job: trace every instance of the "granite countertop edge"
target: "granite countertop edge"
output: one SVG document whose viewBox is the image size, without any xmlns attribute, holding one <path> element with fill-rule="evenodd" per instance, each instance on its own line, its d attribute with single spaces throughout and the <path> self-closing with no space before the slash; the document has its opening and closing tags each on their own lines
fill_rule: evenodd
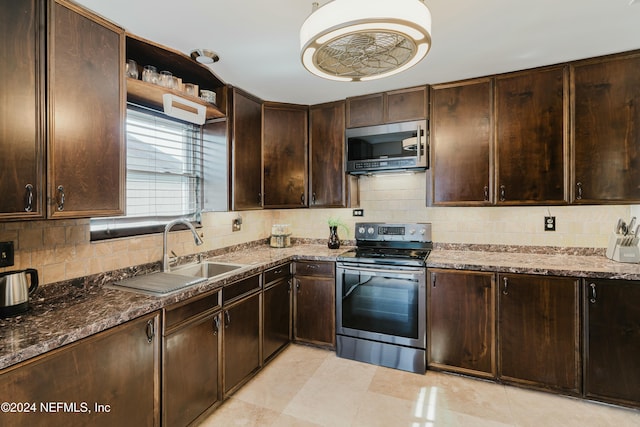
<svg viewBox="0 0 640 427">
<path fill-rule="evenodd" d="M 337 250 L 329 250 L 325 245 L 304 243 L 287 248 L 253 247 L 212 257 L 213 261 L 243 264 L 243 268 L 226 277 L 196 285 L 164 297 L 157 297 L 104 287 L 112 278 L 105 278 L 99 283 L 90 283 L 82 287 L 71 287 L 62 294 L 42 297 L 31 303 L 34 307 L 30 313 L 10 319 L 0 319 L 0 369 L 3 369 L 145 315 L 250 276 L 285 262 L 297 260 L 335 261 L 338 255 L 349 248 L 344 246 Z M 460 270 L 472 270 L 499 273 L 510 273 L 567 276 L 582 278 L 598 278 L 640 280 L 640 264 L 629 264 L 614 262 L 601 255 L 576 255 L 564 253 L 547 254 L 482 250 L 466 250 L 462 248 L 435 248 L 428 258 L 427 267 Z"/>
</svg>

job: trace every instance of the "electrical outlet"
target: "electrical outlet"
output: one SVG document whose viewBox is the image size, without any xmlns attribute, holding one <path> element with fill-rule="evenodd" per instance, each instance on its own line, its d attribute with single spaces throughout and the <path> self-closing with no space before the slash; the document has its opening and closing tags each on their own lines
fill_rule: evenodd
<svg viewBox="0 0 640 427">
<path fill-rule="evenodd" d="M 353 209 L 353 211 L 352 215 L 355 217 L 363 217 L 364 215 L 364 210 L 362 209 Z"/>
<path fill-rule="evenodd" d="M 0 242 L 0 267 L 6 267 L 14 265 L 14 244 L 11 240 L 10 242 Z"/>
<path fill-rule="evenodd" d="M 232 223 L 232 232 L 236 232 L 241 230 L 242 223 L 242 219 L 239 215 L 239 217 L 235 218 Z"/>
<path fill-rule="evenodd" d="M 556 229 L 556 217 L 554 216 L 545 216 L 545 223 L 544 227 L 545 231 L 555 231 Z"/>
</svg>

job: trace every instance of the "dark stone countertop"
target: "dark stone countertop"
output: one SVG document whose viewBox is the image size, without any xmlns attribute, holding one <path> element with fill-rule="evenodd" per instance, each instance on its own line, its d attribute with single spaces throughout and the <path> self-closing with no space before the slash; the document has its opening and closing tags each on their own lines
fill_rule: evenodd
<svg viewBox="0 0 640 427">
<path fill-rule="evenodd" d="M 0 319 L 0 370 L 7 367 L 173 304 L 255 274 L 284 262 L 297 259 L 335 261 L 335 257 L 350 247 L 344 246 L 337 250 L 329 250 L 326 245 L 303 242 L 288 248 L 271 248 L 265 245 L 251 246 L 208 258 L 215 261 L 245 265 L 227 277 L 193 286 L 164 297 L 154 297 L 127 291 L 107 288 L 102 286 L 123 278 L 157 271 L 157 265 L 147 268 L 132 268 L 123 273 L 99 275 L 81 283 L 42 286 L 32 299 L 30 311 L 23 315 L 7 319 Z M 428 267 L 563 276 L 640 280 L 640 264 L 625 264 L 608 260 L 600 251 L 588 252 L 555 250 L 551 248 L 540 248 L 533 250 L 522 247 L 503 249 L 508 247 L 481 247 L 471 250 L 463 245 L 436 245 L 428 259 Z"/>
</svg>

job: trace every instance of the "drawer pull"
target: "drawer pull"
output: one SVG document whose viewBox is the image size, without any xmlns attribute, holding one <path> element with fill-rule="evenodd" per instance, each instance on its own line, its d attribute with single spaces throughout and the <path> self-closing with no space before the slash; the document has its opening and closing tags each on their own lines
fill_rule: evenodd
<svg viewBox="0 0 640 427">
<path fill-rule="evenodd" d="M 509 278 L 505 277 L 503 279 L 503 288 L 502 292 L 504 295 L 508 295 L 508 279 Z"/>
<path fill-rule="evenodd" d="M 589 300 L 592 304 L 597 302 L 596 284 L 592 283 L 588 286 L 590 286 L 590 291 L 591 293 L 590 300 Z"/>
</svg>

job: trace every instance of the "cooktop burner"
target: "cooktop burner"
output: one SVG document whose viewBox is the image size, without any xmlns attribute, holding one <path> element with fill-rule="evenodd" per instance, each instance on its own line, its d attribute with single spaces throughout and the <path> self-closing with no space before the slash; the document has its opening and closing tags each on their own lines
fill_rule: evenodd
<svg viewBox="0 0 640 427">
<path fill-rule="evenodd" d="M 376 223 L 356 223 L 356 248 L 345 252 L 336 258 L 340 262 L 416 266 L 425 266 L 427 258 L 432 248 L 431 235 L 431 224 L 427 223 L 396 224 Z"/>
</svg>

